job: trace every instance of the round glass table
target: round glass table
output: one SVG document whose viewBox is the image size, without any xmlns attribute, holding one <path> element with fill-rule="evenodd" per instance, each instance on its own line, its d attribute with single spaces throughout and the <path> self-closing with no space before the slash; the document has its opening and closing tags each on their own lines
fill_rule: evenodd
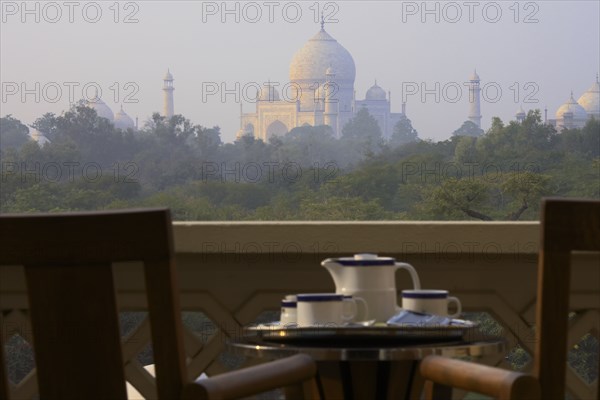
<svg viewBox="0 0 600 400">
<path fill-rule="evenodd" d="M 470 331 L 462 335 L 440 335 L 408 336 L 395 334 L 390 330 L 380 330 L 372 328 L 364 330 L 342 330 L 318 331 L 314 334 L 306 334 L 298 335 L 296 330 L 273 332 L 266 335 L 251 331 L 239 338 L 230 341 L 229 346 L 236 353 L 244 356 L 271 359 L 283 358 L 298 353 L 308 354 L 317 362 L 318 370 L 317 384 L 319 393 L 313 398 L 358 400 L 371 399 L 420 399 L 424 382 L 419 373 L 419 361 L 429 355 L 438 355 L 450 357 L 471 357 L 475 359 L 481 357 L 502 354 L 506 348 L 506 340 L 502 338 L 486 336 L 477 331 Z"/>
</svg>

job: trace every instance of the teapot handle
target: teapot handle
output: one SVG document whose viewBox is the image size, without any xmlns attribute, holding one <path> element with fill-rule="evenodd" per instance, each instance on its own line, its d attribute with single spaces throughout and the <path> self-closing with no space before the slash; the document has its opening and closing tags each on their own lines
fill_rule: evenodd
<svg viewBox="0 0 600 400">
<path fill-rule="evenodd" d="M 409 273 L 411 277 L 413 285 L 413 289 L 417 290 L 421 289 L 420 280 L 418 275 L 414 267 L 411 265 L 407 263 L 397 263 L 399 262 L 395 263 L 395 264 L 398 269 L 406 269 Z"/>
</svg>

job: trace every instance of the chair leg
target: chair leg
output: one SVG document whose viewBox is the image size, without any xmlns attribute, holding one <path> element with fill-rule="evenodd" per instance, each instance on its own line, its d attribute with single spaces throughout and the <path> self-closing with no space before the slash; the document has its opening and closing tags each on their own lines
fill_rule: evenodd
<svg viewBox="0 0 600 400">
<path fill-rule="evenodd" d="M 424 400 L 452 400 L 452 388 L 450 387 L 438 384 L 431 381 L 426 381 L 424 388 Z"/>
<path fill-rule="evenodd" d="M 322 397 L 319 390 L 315 379 L 312 379 L 296 385 L 285 386 L 284 391 L 286 400 L 298 400 L 311 399 L 318 400 L 322 399 Z"/>
</svg>

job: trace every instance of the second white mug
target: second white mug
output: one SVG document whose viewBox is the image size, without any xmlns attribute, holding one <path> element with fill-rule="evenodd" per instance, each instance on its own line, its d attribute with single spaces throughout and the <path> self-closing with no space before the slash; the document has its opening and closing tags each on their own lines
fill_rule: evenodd
<svg viewBox="0 0 600 400">
<path fill-rule="evenodd" d="M 457 297 L 449 296 L 448 290 L 436 290 L 423 289 L 419 290 L 402 290 L 402 308 L 406 310 L 430 314 L 445 316 L 452 318 L 458 317 L 462 311 L 461 301 Z M 449 314 L 448 307 L 451 303 L 455 303 L 457 309 L 454 314 Z"/>
</svg>

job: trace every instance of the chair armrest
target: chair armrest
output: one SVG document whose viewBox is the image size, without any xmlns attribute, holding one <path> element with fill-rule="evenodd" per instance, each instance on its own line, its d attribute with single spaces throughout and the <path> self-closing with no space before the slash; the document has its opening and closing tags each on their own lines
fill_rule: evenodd
<svg viewBox="0 0 600 400">
<path fill-rule="evenodd" d="M 459 360 L 438 356 L 428 356 L 420 363 L 420 372 L 423 378 L 442 385 L 488 395 L 503 400 L 540 399 L 540 392 L 539 383 L 533 376 L 526 374 Z"/>
<path fill-rule="evenodd" d="M 210 399 L 217 399 L 224 400 L 241 398 L 271 390 L 304 382 L 312 379 L 316 376 L 317 366 L 310 356 L 299 354 L 290 357 L 226 373 L 198 381 L 185 386 L 182 395 L 183 400 Z"/>
</svg>

